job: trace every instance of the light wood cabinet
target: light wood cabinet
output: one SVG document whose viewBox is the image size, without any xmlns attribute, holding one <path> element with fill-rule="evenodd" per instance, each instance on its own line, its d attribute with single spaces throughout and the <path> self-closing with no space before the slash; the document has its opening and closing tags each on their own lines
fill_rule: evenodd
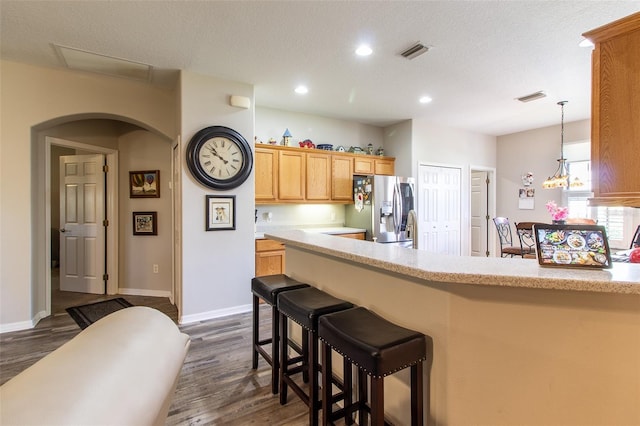
<svg viewBox="0 0 640 426">
<path fill-rule="evenodd" d="M 312 153 L 306 153 L 306 199 L 313 201 L 323 200 L 327 201 L 331 200 L 332 165 L 331 155 L 322 153 Z"/>
<path fill-rule="evenodd" d="M 322 203 L 339 203 L 344 204 L 353 203 L 353 174 L 373 174 L 394 175 L 394 157 L 375 157 L 358 154 L 309 149 L 258 144 L 255 149 L 255 204 Z"/>
<path fill-rule="evenodd" d="M 375 175 L 387 175 L 391 176 L 394 175 L 395 161 L 391 159 L 376 158 L 374 161 L 375 167 L 374 166 Z"/>
<path fill-rule="evenodd" d="M 350 158 L 338 155 L 332 155 L 331 184 L 331 199 L 337 201 L 342 201 L 353 202 L 353 163 Z"/>
<path fill-rule="evenodd" d="M 278 152 L 273 150 L 256 148 L 255 153 L 255 200 L 258 202 L 263 201 L 275 201 L 278 197 L 277 189 L 278 181 Z"/>
<path fill-rule="evenodd" d="M 595 44 L 592 59 L 592 92 L 591 143 L 592 187 L 595 197 L 589 200 L 591 205 L 640 207 L 640 114 L 640 12 L 588 32 L 583 35 Z"/>
<path fill-rule="evenodd" d="M 373 158 L 369 157 L 360 156 L 353 159 L 354 167 L 354 174 L 371 175 L 375 174 L 375 163 Z"/>
<path fill-rule="evenodd" d="M 354 239 L 365 240 L 365 233 L 363 232 L 358 232 L 358 233 L 338 234 L 337 236 L 345 238 L 350 238 Z"/>
<path fill-rule="evenodd" d="M 285 269 L 285 249 L 283 244 L 279 242 L 267 239 L 257 239 L 255 242 L 255 276 L 260 276 L 278 274 L 284 273 Z"/>
<path fill-rule="evenodd" d="M 279 151 L 277 176 L 278 174 L 278 199 L 286 201 L 301 201 L 305 200 L 306 167 L 306 159 L 305 152 L 301 151 Z"/>
</svg>

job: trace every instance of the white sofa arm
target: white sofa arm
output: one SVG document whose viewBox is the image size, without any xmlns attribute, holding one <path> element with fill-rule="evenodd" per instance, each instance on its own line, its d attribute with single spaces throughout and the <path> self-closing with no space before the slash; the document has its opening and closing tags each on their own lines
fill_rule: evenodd
<svg viewBox="0 0 640 426">
<path fill-rule="evenodd" d="M 0 389 L 0 425 L 141 425 L 164 424 L 190 341 L 166 315 L 154 309 L 143 307 L 131 307 L 117 311 L 94 323 L 68 342 L 4 384 Z"/>
</svg>

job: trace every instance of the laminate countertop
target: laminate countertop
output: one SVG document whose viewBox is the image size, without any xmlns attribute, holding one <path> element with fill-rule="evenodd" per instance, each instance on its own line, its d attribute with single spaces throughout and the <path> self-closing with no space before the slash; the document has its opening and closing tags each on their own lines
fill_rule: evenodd
<svg viewBox="0 0 640 426">
<path fill-rule="evenodd" d="M 296 230 L 265 232 L 265 237 L 283 242 L 287 246 L 294 247 L 326 256 L 337 258 L 405 276 L 429 281 L 475 285 L 546 289 L 627 294 L 640 295 L 640 264 L 614 263 L 612 269 L 586 269 L 551 267 L 540 267 L 535 259 L 509 258 L 491 258 L 464 256 L 453 256 L 433 254 L 422 251 L 353 239 L 333 238 L 327 235 Z"/>
<path fill-rule="evenodd" d="M 365 233 L 367 229 L 346 227 L 334 226 L 329 226 L 327 227 L 315 227 L 296 229 L 307 233 L 321 234 L 332 235 L 336 235 L 358 233 Z M 276 232 L 280 232 L 283 230 L 279 230 L 275 231 L 271 231 L 255 232 L 255 239 L 261 239 L 265 238 L 265 233 Z"/>
</svg>

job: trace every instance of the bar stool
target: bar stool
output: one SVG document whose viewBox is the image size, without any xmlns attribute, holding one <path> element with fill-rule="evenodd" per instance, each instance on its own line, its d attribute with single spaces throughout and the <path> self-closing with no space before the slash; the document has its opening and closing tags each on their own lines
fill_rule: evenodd
<svg viewBox="0 0 640 426">
<path fill-rule="evenodd" d="M 411 424 L 415 426 L 423 425 L 423 363 L 426 359 L 427 336 L 419 332 L 404 328 L 390 322 L 365 308 L 359 307 L 319 317 L 318 336 L 322 343 L 322 397 L 323 425 L 329 424 L 338 416 L 344 415 L 348 425 L 351 421 L 352 412 L 359 411 L 359 424 L 364 424 L 365 412 L 370 413 L 372 426 L 384 425 L 384 377 L 409 367 L 411 368 Z M 358 369 L 358 399 L 349 406 L 345 402 L 345 407 L 334 415 L 332 411 L 332 392 L 330 384 L 331 354 L 332 349 L 351 361 Z M 369 402 L 367 387 L 367 378 L 370 379 L 371 397 Z"/>
<path fill-rule="evenodd" d="M 284 292 L 279 294 L 277 304 L 280 317 L 280 343 L 281 363 L 279 383 L 280 403 L 285 406 L 287 399 L 287 388 L 291 388 L 309 408 L 309 425 L 318 425 L 319 399 L 318 366 L 318 341 L 317 337 L 318 319 L 326 314 L 352 308 L 354 304 L 334 297 L 314 287 Z M 302 327 L 304 340 L 304 331 L 306 330 L 308 353 L 308 359 L 304 360 L 301 366 L 291 366 L 285 344 L 288 338 L 288 326 L 287 319 L 291 319 Z M 303 372 L 307 368 L 309 380 L 307 393 L 295 383 L 292 377 L 295 373 Z M 332 383 L 331 378 L 328 383 Z"/>
<path fill-rule="evenodd" d="M 258 353 L 262 356 L 272 368 L 272 393 L 276 395 L 278 391 L 279 367 L 279 317 L 277 309 L 277 295 L 282 292 L 308 287 L 310 285 L 302 283 L 283 274 L 277 274 L 275 275 L 261 276 L 252 278 L 253 308 L 253 338 L 252 351 L 253 355 L 252 366 L 254 370 L 258 368 Z M 272 333 L 270 338 L 260 340 L 259 331 L 259 299 L 272 306 Z M 263 347 L 263 346 L 271 343 L 271 355 Z M 295 347 L 298 353 L 304 352 L 301 348 Z"/>
</svg>

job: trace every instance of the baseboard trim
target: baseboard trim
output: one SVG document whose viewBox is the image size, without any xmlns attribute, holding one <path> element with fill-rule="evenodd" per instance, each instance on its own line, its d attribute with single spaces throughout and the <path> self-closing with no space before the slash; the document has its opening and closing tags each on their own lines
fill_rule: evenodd
<svg viewBox="0 0 640 426">
<path fill-rule="evenodd" d="M 123 295 L 141 296 L 162 297 L 171 298 L 171 292 L 169 291 L 151 290 L 145 289 L 123 288 L 118 288 L 118 294 Z"/>
<path fill-rule="evenodd" d="M 179 320 L 179 324 L 186 324 L 212 319 L 219 318 L 231 315 L 248 312 L 252 311 L 254 305 L 250 304 L 246 304 L 248 305 L 243 305 L 227 308 L 195 314 L 182 316 Z"/>
<path fill-rule="evenodd" d="M 46 311 L 40 311 L 29 321 L 25 321 L 0 325 L 0 334 L 8 332 L 19 331 L 34 328 L 41 319 L 46 317 Z"/>
</svg>

